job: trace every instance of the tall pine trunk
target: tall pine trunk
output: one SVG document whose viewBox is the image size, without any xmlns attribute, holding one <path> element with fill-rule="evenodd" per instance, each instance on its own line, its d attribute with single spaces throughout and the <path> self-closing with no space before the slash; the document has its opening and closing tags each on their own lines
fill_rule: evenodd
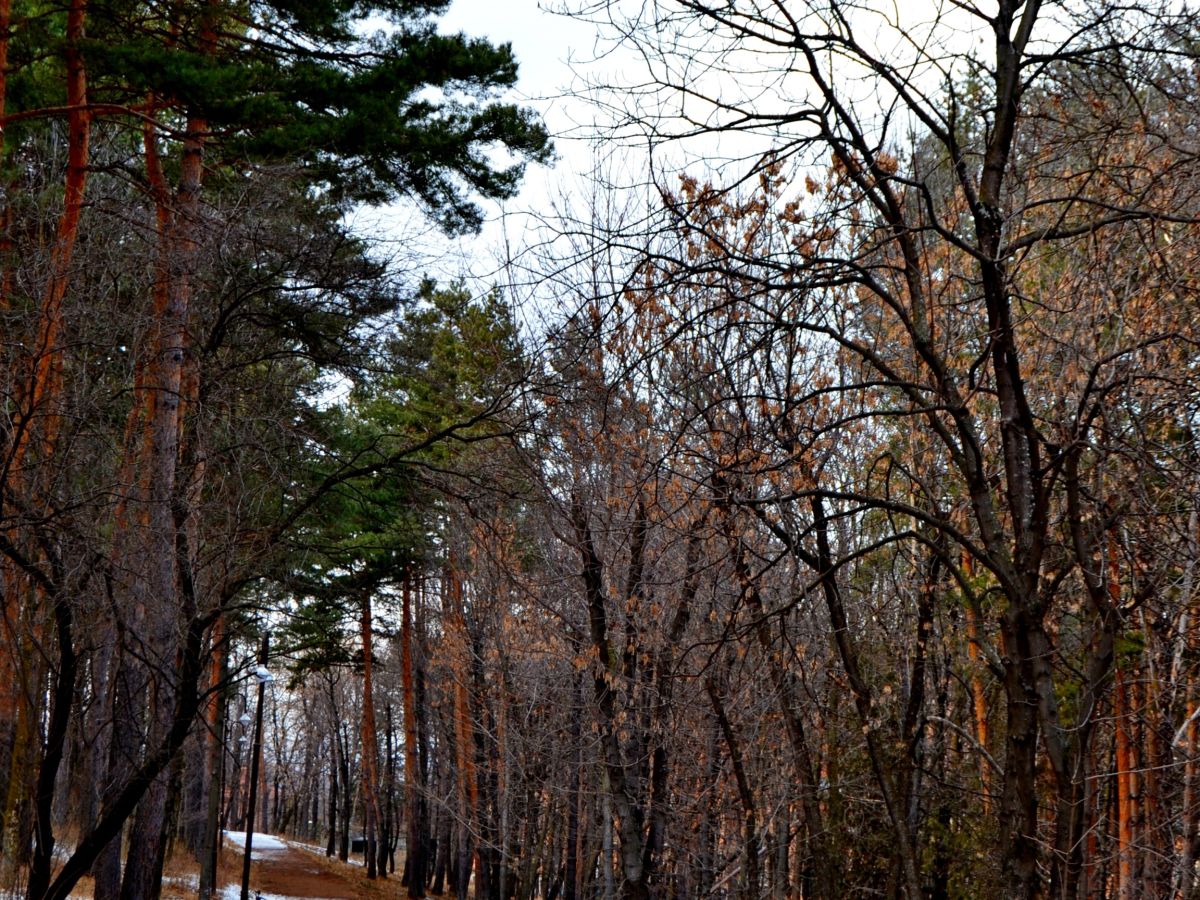
<svg viewBox="0 0 1200 900">
<path fill-rule="evenodd" d="M 31 507 L 39 508 L 41 492 L 25 469 L 31 458 L 46 462 L 54 455 L 61 421 L 63 302 L 70 279 L 72 257 L 82 213 L 87 179 L 92 114 L 87 108 L 87 73 L 82 50 L 87 13 L 87 0 L 71 0 L 67 17 L 65 52 L 68 116 L 68 154 L 63 207 L 51 255 L 51 270 L 41 307 L 30 380 L 24 399 L 25 418 L 14 438 L 9 460 L 10 489 L 18 486 L 31 493 Z M 65 585 L 42 583 L 30 584 L 36 607 L 49 600 L 54 626 L 58 658 L 52 672 L 51 703 L 33 801 L 35 810 L 35 841 L 27 889 L 29 898 L 39 898 L 49 884 L 55 843 L 51 820 L 51 808 L 75 691 L 77 661 L 73 644 L 71 599 L 64 593 Z M 4 587 L 9 588 L 14 580 L 6 577 Z"/>
<path fill-rule="evenodd" d="M 462 587 L 452 558 L 447 564 L 444 577 L 445 605 L 448 616 L 449 660 L 454 681 L 453 702 L 456 803 L 461 835 L 454 865 L 456 891 L 460 900 L 465 897 L 477 848 L 473 836 L 480 834 L 479 805 L 479 786 L 475 763 L 475 734 L 470 685 L 472 677 L 471 650 L 466 627 L 462 599 Z M 477 860 L 474 864 L 477 872 L 481 870 Z"/>
<path fill-rule="evenodd" d="M 381 821 L 379 806 L 379 782 L 377 768 L 378 755 L 373 691 L 372 634 L 371 601 L 368 593 L 362 598 L 361 615 L 361 636 L 363 655 L 363 703 L 361 723 L 362 765 L 362 785 L 364 808 L 365 861 L 368 879 L 374 879 L 379 875 L 386 878 L 386 870 L 378 872 L 378 831 Z"/>
<path fill-rule="evenodd" d="M 147 673 L 148 700 L 147 741 L 150 747 L 160 744 L 168 730 L 177 686 L 173 681 L 179 622 L 178 584 L 177 531 L 185 524 L 178 519 L 177 487 L 182 436 L 182 416 L 188 337 L 188 324 L 197 251 L 204 145 L 208 129 L 207 120 L 192 114 L 187 120 L 174 208 L 168 207 L 167 190 L 158 150 L 156 129 L 145 127 L 145 163 L 158 210 L 159 244 L 154 331 L 156 338 L 150 365 L 150 412 L 145 424 L 141 463 L 145 470 L 147 520 L 143 577 L 147 601 L 141 639 L 159 671 Z M 156 778 L 139 805 L 132 827 L 121 892 L 121 900 L 155 900 L 160 894 L 170 793 L 170 778 L 165 771 Z"/>
<path fill-rule="evenodd" d="M 417 694 L 414 676 L 412 590 L 411 577 L 406 577 L 402 591 L 401 658 L 404 709 L 405 769 L 407 820 L 406 862 L 407 894 L 411 899 L 425 897 L 426 867 L 427 869 L 425 826 L 423 809 L 421 769 L 418 755 Z"/>
</svg>

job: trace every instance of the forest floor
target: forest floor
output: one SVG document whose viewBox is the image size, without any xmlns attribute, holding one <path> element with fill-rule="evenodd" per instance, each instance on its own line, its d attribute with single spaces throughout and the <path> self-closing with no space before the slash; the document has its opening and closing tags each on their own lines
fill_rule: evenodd
<svg viewBox="0 0 1200 900">
<path fill-rule="evenodd" d="M 327 900 L 369 900 L 398 896 L 398 879 L 369 881 L 363 867 L 328 858 L 317 848 L 311 849 L 267 835 L 255 834 L 252 844 L 250 888 L 251 900 L 259 896 L 264 900 L 291 900 L 295 898 L 323 898 Z M 236 874 L 223 884 L 221 900 L 239 900 L 241 851 L 244 846 L 244 834 L 228 832 L 223 858 L 235 862 Z M 228 862 L 221 868 L 228 872 Z"/>
<path fill-rule="evenodd" d="M 346 863 L 325 856 L 323 848 L 287 841 L 270 835 L 255 833 L 252 844 L 250 886 L 250 900 L 393 900 L 401 896 L 399 874 L 387 879 L 368 880 L 362 863 Z M 165 900 L 195 900 L 199 883 L 198 866 L 190 854 L 180 848 L 175 851 L 164 867 L 161 898 Z M 245 835 L 239 832 L 227 832 L 219 858 L 218 879 L 220 900 L 239 900 Z M 94 896 L 91 877 L 84 877 L 70 894 L 70 900 L 90 900 Z M 0 886 L 0 900 L 22 900 L 24 889 L 8 890 Z"/>
</svg>

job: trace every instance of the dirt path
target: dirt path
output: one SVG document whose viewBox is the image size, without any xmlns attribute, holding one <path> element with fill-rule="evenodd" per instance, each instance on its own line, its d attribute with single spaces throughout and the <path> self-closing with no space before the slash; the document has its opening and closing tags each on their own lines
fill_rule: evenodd
<svg viewBox="0 0 1200 900">
<path fill-rule="evenodd" d="M 253 837 L 250 897 L 254 900 L 257 891 L 266 900 L 283 900 L 287 898 L 326 898 L 330 900 L 352 900 L 379 895 L 381 885 L 367 885 L 364 873 L 351 866 L 328 860 L 320 854 L 291 846 L 272 836 L 257 834 Z M 229 833 L 230 852 L 239 856 L 245 840 L 239 833 Z M 223 900 L 238 900 L 240 884 L 231 884 L 223 888 Z"/>
</svg>

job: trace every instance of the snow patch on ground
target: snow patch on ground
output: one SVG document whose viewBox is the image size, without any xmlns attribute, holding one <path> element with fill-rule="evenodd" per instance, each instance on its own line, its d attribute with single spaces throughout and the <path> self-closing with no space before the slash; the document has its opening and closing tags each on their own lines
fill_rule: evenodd
<svg viewBox="0 0 1200 900">
<path fill-rule="evenodd" d="M 220 900 L 240 900 L 240 885 L 236 884 L 229 884 L 224 887 L 220 895 Z M 297 898 L 282 895 L 266 893 L 261 893 L 251 890 L 249 894 L 250 900 L 297 900 Z M 330 900 L 330 898 L 304 898 L 304 900 Z"/>
<path fill-rule="evenodd" d="M 268 834 L 254 832 L 251 844 L 251 859 L 260 859 L 267 855 L 284 852 L 288 849 L 286 843 L 281 839 Z M 228 841 L 238 847 L 244 849 L 246 845 L 246 832 L 226 831 L 225 836 Z"/>
</svg>

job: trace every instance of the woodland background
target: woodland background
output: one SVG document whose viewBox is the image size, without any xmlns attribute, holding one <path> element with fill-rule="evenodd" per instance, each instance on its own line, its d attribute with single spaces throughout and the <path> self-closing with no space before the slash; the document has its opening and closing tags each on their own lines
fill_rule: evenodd
<svg viewBox="0 0 1200 900">
<path fill-rule="evenodd" d="M 88 873 L 101 900 L 157 898 L 168 848 L 194 853 L 209 897 L 218 829 L 245 827 L 255 666 L 270 666 L 258 829 L 293 835 L 345 858 L 361 832 L 372 877 L 396 878 L 404 893 L 504 898 L 811 897 L 1196 897 L 1200 775 L 1197 265 L 1200 246 L 1200 20 L 1175 5 L 1051 2 L 950 3 L 908 12 L 842 1 L 591 3 L 571 9 L 640 66 L 580 88 L 607 113 L 605 138 L 630 153 L 564 203 L 492 283 L 437 284 L 350 224 L 353 211 L 403 198 L 448 234 L 472 233 L 484 219 L 477 201 L 512 196 L 527 164 L 551 160 L 550 136 L 531 111 L 509 101 L 517 66 L 508 47 L 435 30 L 440 2 L 0 0 L 0 890 L 58 900 Z M 720 138 L 725 159 L 679 169 L 668 151 L 697 137 Z"/>
</svg>

